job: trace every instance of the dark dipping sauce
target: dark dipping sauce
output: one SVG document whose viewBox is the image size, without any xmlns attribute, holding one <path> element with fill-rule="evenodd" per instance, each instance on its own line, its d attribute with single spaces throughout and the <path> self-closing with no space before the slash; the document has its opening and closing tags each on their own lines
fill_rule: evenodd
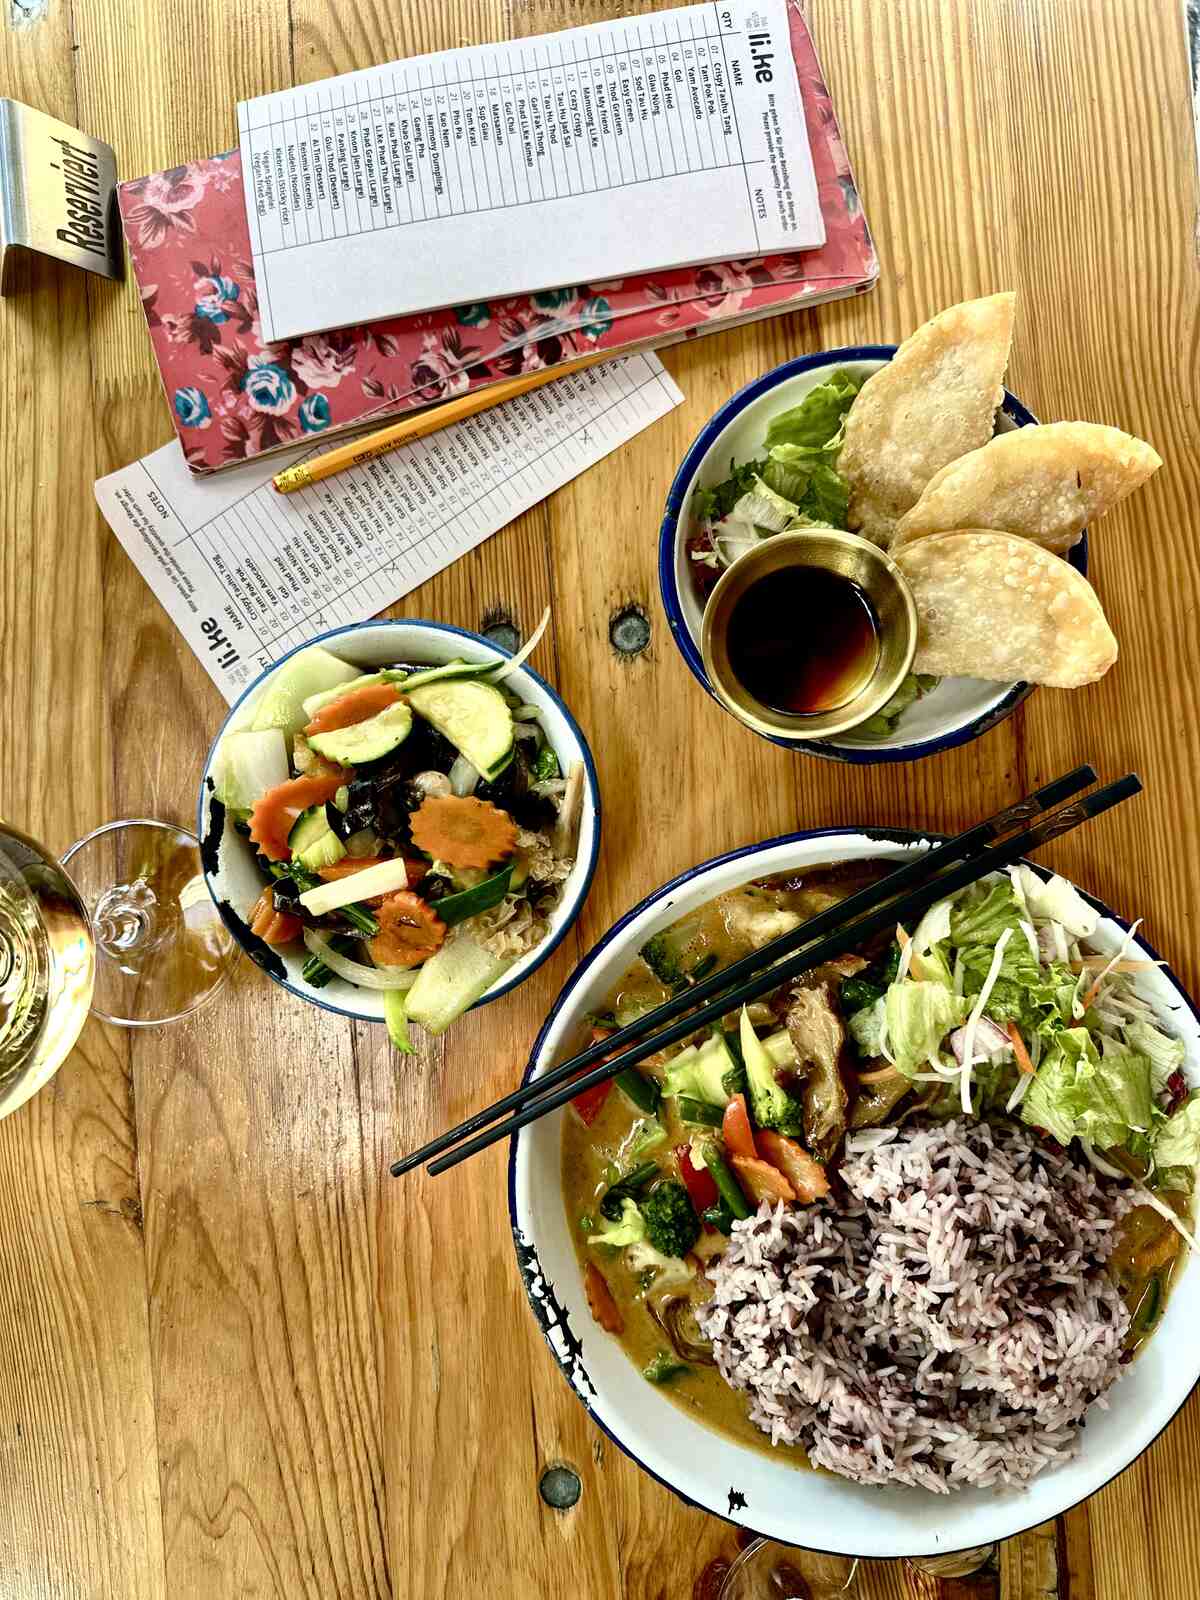
<svg viewBox="0 0 1200 1600">
<path fill-rule="evenodd" d="M 728 624 L 727 649 L 731 669 L 746 690 L 763 705 L 778 712 L 802 715 L 834 710 L 850 701 L 866 684 L 874 670 L 878 654 L 878 624 L 873 608 L 863 591 L 852 580 L 822 568 L 799 566 L 770 573 L 752 584 L 736 602 Z"/>
</svg>

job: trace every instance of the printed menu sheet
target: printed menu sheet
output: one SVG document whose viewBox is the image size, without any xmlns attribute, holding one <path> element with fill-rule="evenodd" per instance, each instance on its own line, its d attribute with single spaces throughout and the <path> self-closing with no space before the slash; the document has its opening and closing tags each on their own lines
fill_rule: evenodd
<svg viewBox="0 0 1200 1600">
<path fill-rule="evenodd" d="M 639 353 L 573 374 L 292 495 L 280 495 L 270 482 L 276 471 L 321 449 L 300 450 L 205 478 L 191 474 L 177 440 L 96 483 L 100 509 L 128 554 L 229 702 L 271 661 L 319 633 L 373 616 L 680 404 L 683 395 L 653 354 Z"/>
<path fill-rule="evenodd" d="M 826 239 L 783 0 L 724 0 L 521 39 L 402 60 L 244 102 L 238 108 L 245 193 L 264 336 L 275 341 L 352 323 L 689 264 L 816 247 Z"/>
</svg>

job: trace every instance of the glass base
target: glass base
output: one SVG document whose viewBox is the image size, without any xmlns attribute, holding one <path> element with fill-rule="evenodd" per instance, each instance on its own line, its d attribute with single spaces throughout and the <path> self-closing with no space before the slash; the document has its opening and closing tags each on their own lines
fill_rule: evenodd
<svg viewBox="0 0 1200 1600">
<path fill-rule="evenodd" d="M 184 828 L 146 819 L 106 823 L 72 846 L 60 858 L 91 915 L 96 941 L 96 969 L 91 1011 L 105 1020 L 126 1027 L 154 1026 L 184 1018 L 208 1001 L 223 986 L 239 951 L 220 920 L 203 878 L 197 837 Z"/>
</svg>

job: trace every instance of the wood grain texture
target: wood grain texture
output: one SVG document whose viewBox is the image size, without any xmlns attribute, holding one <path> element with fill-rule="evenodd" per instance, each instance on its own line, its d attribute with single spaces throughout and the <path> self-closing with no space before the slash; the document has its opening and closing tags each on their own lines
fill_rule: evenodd
<svg viewBox="0 0 1200 1600">
<path fill-rule="evenodd" d="M 1198 757 L 1197 352 L 1196 173 L 1181 13 L 1169 0 L 812 0 L 809 13 L 879 245 L 884 277 L 873 295 L 668 351 L 686 405 L 395 608 L 475 627 L 506 618 L 525 631 L 548 602 L 555 625 L 538 661 L 578 714 L 596 753 L 606 806 L 601 871 L 574 935 L 521 991 L 400 1062 L 378 1030 L 341 1024 L 290 1001 L 250 966 L 199 1020 L 142 1038 L 90 1029 L 51 1090 L 0 1126 L 0 1463 L 0 1591 L 7 1596 L 195 1600 L 396 1600 L 567 1593 L 595 1600 L 687 1600 L 700 1573 L 736 1550 L 730 1528 L 674 1501 L 591 1426 L 535 1332 L 510 1257 L 501 1151 L 439 1180 L 389 1181 L 387 1160 L 513 1084 L 536 1026 L 580 953 L 634 900 L 695 860 L 794 827 L 869 822 L 953 828 L 1079 760 L 1143 771 L 1149 790 L 1137 806 L 1054 848 L 1047 858 L 1134 913 L 1194 987 L 1200 982 L 1195 923 L 1200 886 L 1193 790 Z M 754 375 L 790 355 L 901 335 L 944 304 L 1011 285 L 1021 294 L 1010 386 L 1042 416 L 1115 422 L 1152 440 L 1168 466 L 1095 534 L 1092 571 L 1122 642 L 1123 658 L 1105 683 L 1073 696 L 1043 692 L 982 741 L 910 768 L 850 771 L 777 751 L 714 710 L 675 653 L 656 593 L 656 528 L 674 465 L 715 406 Z M 90 481 L 170 437 L 133 283 L 111 286 L 31 263 L 24 293 L 0 304 L 0 671 L 0 801 L 6 814 L 57 844 L 121 812 L 187 820 L 220 700 L 92 509 Z M 603 0 L 249 1 L 217 9 L 198 0 L 91 0 L 0 32 L 3 89 L 112 141 L 127 178 L 229 146 L 236 98 L 408 53 L 577 23 L 635 8 Z M 1200 1586 L 1200 1548 L 1187 1488 L 1200 1474 L 1200 1410 L 1192 1403 L 1144 1459 L 1081 1509 L 1004 1547 L 998 1561 L 1002 1599 L 1192 1600 Z M 901 1564 L 864 1564 L 854 1593 L 875 1600 L 922 1592 Z M 537 1496 L 540 1472 L 562 1462 L 579 1472 L 584 1492 L 570 1512 L 553 1511 Z M 609 642 L 612 617 L 632 606 L 649 619 L 648 648 L 624 657 Z"/>
</svg>

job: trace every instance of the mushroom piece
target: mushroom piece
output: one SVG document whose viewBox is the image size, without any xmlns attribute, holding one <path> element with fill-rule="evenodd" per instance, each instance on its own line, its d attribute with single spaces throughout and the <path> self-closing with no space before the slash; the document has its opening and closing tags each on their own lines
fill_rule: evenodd
<svg viewBox="0 0 1200 1600">
<path fill-rule="evenodd" d="M 688 1296 L 665 1293 L 659 1296 L 649 1296 L 646 1301 L 648 1311 L 663 1331 L 676 1355 L 683 1361 L 697 1365 L 716 1366 L 710 1343 L 701 1336 L 695 1317 L 695 1308 Z"/>
</svg>

